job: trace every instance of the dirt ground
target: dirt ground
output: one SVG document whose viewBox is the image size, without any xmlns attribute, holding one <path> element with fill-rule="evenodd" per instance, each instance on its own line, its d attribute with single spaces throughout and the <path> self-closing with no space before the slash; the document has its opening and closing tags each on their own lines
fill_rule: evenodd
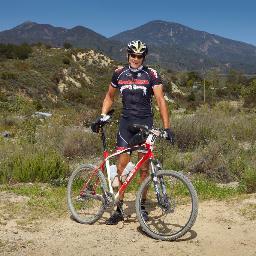
<svg viewBox="0 0 256 256">
<path fill-rule="evenodd" d="M 166 242 L 155 240 L 145 235 L 140 229 L 134 213 L 123 223 L 121 223 L 116 226 L 106 226 L 104 222 L 107 215 L 104 215 L 102 219 L 93 225 L 81 225 L 70 219 L 68 212 L 64 218 L 52 219 L 44 218 L 26 226 L 20 227 L 15 219 L 8 220 L 6 223 L 0 223 L 0 255 L 63 255 L 127 255 L 155 255 L 167 256 L 177 255 L 181 256 L 189 255 L 198 256 L 196 255 L 256 256 L 256 224 L 255 215 L 256 193 L 246 198 L 237 200 L 221 201 L 209 201 L 201 202 L 199 206 L 199 212 L 197 220 L 191 231 L 182 238 L 174 242 Z M 254 220 L 250 220 L 250 214 L 254 214 Z M 247 209 L 254 209 L 249 214 Z"/>
</svg>

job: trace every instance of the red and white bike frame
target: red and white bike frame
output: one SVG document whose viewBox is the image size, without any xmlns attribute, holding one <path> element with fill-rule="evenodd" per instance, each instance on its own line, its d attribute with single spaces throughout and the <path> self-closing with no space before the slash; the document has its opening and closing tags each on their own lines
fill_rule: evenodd
<svg viewBox="0 0 256 256">
<path fill-rule="evenodd" d="M 158 130 L 154 130 L 153 133 L 149 134 L 145 143 L 145 144 L 141 145 L 140 148 L 144 146 L 146 151 L 147 151 L 144 155 L 138 162 L 135 166 L 134 168 L 129 174 L 125 181 L 121 186 L 118 191 L 115 195 L 115 201 L 118 201 L 119 197 L 119 195 L 123 193 L 126 189 L 130 182 L 138 171 L 144 162 L 145 162 L 149 159 L 154 159 L 154 155 L 152 151 L 153 150 L 153 146 L 157 136 L 159 136 L 160 132 Z M 104 166 L 106 166 L 107 174 L 107 178 L 109 187 L 109 191 L 113 194 L 113 189 L 111 184 L 110 175 L 110 159 L 117 156 L 130 151 L 131 148 L 126 148 L 122 150 L 118 150 L 114 153 L 110 155 L 108 151 L 106 149 L 103 154 L 104 158 L 104 160 L 100 166 L 101 170 L 104 171 Z"/>
</svg>

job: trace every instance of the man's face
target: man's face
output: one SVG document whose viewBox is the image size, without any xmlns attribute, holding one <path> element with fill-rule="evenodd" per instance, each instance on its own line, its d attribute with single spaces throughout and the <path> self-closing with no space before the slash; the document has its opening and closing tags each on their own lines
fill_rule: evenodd
<svg viewBox="0 0 256 256">
<path fill-rule="evenodd" d="M 136 69 L 140 67 L 142 64 L 144 60 L 144 59 L 143 55 L 131 54 L 129 54 L 128 57 L 128 61 L 131 67 L 132 68 Z"/>
</svg>

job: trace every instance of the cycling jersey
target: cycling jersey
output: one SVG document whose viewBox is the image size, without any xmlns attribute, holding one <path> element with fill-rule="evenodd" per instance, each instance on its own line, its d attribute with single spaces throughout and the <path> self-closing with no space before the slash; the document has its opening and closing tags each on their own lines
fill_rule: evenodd
<svg viewBox="0 0 256 256">
<path fill-rule="evenodd" d="M 161 79 L 158 74 L 156 70 L 142 65 L 139 69 L 133 69 L 128 66 L 116 69 L 112 77 L 111 85 L 115 88 L 118 88 L 122 97 L 123 108 L 122 115 L 124 117 L 142 117 L 153 116 L 152 107 L 152 102 L 153 88 L 157 85 L 162 84 Z"/>
</svg>

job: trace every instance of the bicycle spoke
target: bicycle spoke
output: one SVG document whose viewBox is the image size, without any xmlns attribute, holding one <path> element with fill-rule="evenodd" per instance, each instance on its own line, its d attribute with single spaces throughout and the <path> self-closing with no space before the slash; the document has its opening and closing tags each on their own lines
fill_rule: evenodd
<svg viewBox="0 0 256 256">
<path fill-rule="evenodd" d="M 144 184 L 138 193 L 139 198 L 136 201 L 137 214 L 139 215 L 139 220 L 143 229 L 152 236 L 158 239 L 169 240 L 173 240 L 185 234 L 190 229 L 194 222 L 197 214 L 197 207 L 195 213 L 195 205 L 193 205 L 197 199 L 194 194 L 194 191 L 191 192 L 191 188 L 183 179 L 180 175 L 171 175 L 171 173 L 165 172 L 161 177 L 158 181 L 162 180 L 164 183 L 166 194 L 164 196 L 162 187 L 158 185 L 161 202 L 158 202 L 152 180 L 150 178 Z M 141 215 L 141 204 L 142 196 L 146 193 L 143 191 L 147 191 L 147 197 L 146 201 L 143 205 L 148 215 L 148 221 L 144 221 Z"/>
<path fill-rule="evenodd" d="M 95 169 L 84 166 L 77 169 L 72 175 L 69 182 L 68 187 L 68 205 L 72 215 L 78 222 L 85 223 L 92 223 L 96 221 L 96 220 L 100 218 L 104 211 L 105 202 L 103 196 L 103 191 L 106 187 L 103 178 L 99 178 L 98 172 L 95 172 Z"/>
</svg>

